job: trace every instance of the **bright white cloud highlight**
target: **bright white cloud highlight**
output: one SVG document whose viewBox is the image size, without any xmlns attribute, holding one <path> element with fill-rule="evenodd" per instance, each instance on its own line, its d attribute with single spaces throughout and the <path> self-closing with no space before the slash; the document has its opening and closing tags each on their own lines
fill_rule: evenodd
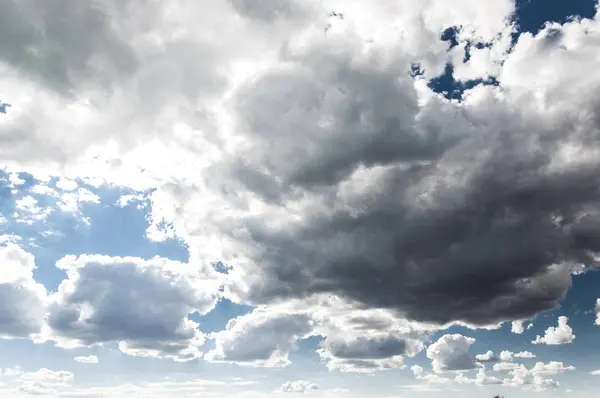
<svg viewBox="0 0 600 398">
<path fill-rule="evenodd" d="M 572 328 L 568 324 L 568 317 L 564 316 L 560 316 L 558 320 L 558 327 L 549 327 L 546 331 L 544 336 L 537 336 L 535 340 L 531 343 L 536 344 L 559 345 L 572 343 L 576 337 L 573 333 Z"/>
</svg>

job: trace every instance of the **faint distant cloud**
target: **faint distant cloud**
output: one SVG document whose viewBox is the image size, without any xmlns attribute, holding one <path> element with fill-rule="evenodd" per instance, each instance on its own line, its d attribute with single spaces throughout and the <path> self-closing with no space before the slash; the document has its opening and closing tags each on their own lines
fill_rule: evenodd
<svg viewBox="0 0 600 398">
<path fill-rule="evenodd" d="M 91 356 L 79 356 L 72 358 L 76 361 L 81 363 L 90 364 L 95 364 L 99 363 L 98 357 L 94 355 L 89 355 Z"/>
</svg>

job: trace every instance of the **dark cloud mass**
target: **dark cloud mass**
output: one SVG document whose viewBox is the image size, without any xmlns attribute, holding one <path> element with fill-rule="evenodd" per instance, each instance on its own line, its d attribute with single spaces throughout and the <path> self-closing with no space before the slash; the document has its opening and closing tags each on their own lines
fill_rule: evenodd
<svg viewBox="0 0 600 398">
<path fill-rule="evenodd" d="M 301 193 L 318 204 L 304 208 L 303 221 L 291 224 L 283 231 L 249 219 L 247 225 L 252 241 L 262 248 L 259 261 L 263 275 L 250 290 L 253 301 L 266 302 L 289 295 L 301 296 L 319 292 L 332 292 L 353 299 L 367 306 L 391 308 L 415 320 L 439 323 L 462 321 L 479 325 L 524 318 L 556 306 L 571 285 L 573 265 L 595 266 L 594 252 L 598 251 L 598 207 L 600 175 L 597 160 L 559 161 L 566 147 L 596 147 L 599 133 L 596 112 L 590 105 L 579 114 L 566 114 L 564 119 L 546 117 L 525 102 L 510 104 L 493 96 L 494 88 L 484 88 L 484 101 L 457 108 L 435 99 L 419 110 L 416 106 L 414 87 L 397 82 L 389 71 L 410 65 L 404 60 L 393 61 L 388 69 L 384 67 L 357 70 L 357 63 L 340 61 L 339 50 L 335 56 L 320 55 L 320 70 L 310 69 L 311 59 L 296 60 L 301 71 L 288 76 L 270 74 L 241 94 L 240 112 L 251 130 L 265 146 L 256 159 L 290 192 Z M 351 181 L 362 173 L 361 185 Z M 437 108 L 435 118 L 427 107 Z M 560 41 L 543 46 L 560 46 Z"/>
</svg>

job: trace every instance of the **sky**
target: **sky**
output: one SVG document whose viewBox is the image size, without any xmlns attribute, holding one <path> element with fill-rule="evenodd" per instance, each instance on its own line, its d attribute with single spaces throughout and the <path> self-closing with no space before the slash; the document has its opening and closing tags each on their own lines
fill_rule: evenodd
<svg viewBox="0 0 600 398">
<path fill-rule="evenodd" d="M 600 15 L 593 0 L 422 0 L 221 0 L 120 0 L 66 1 L 4 0 L 0 8 L 0 397 L 314 397 L 336 398 L 539 397 L 588 397 L 600 389 L 600 97 Z"/>
</svg>

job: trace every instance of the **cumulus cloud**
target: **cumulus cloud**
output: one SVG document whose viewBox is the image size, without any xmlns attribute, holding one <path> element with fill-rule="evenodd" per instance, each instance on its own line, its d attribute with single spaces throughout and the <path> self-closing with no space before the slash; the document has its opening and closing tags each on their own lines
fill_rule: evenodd
<svg viewBox="0 0 600 398">
<path fill-rule="evenodd" d="M 596 325 L 600 325 L 600 299 L 597 299 L 595 307 L 595 311 L 596 317 L 595 323 Z"/>
<path fill-rule="evenodd" d="M 483 363 L 497 362 L 498 361 L 498 357 L 490 350 L 489 350 L 484 354 L 477 354 L 474 359 L 478 362 Z"/>
<path fill-rule="evenodd" d="M 510 387 L 520 387 L 537 391 L 541 391 L 558 388 L 561 384 L 551 377 L 564 372 L 574 371 L 576 367 L 563 365 L 564 363 L 556 361 L 552 361 L 548 363 L 538 362 L 531 368 L 528 368 L 523 365 L 518 365 L 513 363 L 509 363 L 502 367 L 494 370 L 503 371 L 507 371 L 509 376 L 503 380 L 503 385 Z"/>
<path fill-rule="evenodd" d="M 530 359 L 536 357 L 536 355 L 528 351 L 524 351 L 516 353 L 506 350 L 505 350 L 500 353 L 499 358 L 501 361 L 506 362 L 510 362 L 514 360 L 514 358 Z"/>
<path fill-rule="evenodd" d="M 470 346 L 476 341 L 474 338 L 468 337 L 458 334 L 445 334 L 427 348 L 427 358 L 431 359 L 434 372 L 439 373 L 447 371 L 466 370 L 475 368 L 476 364 L 473 357 L 469 353 Z"/>
<path fill-rule="evenodd" d="M 540 336 L 538 335 L 534 341 L 531 342 L 534 344 L 540 344 L 555 345 L 570 344 L 576 337 L 573 333 L 572 328 L 568 324 L 568 317 L 564 316 L 560 316 L 558 320 L 558 327 L 549 327 L 546 331 L 544 336 Z"/>
<path fill-rule="evenodd" d="M 59 286 L 57 292 L 51 295 L 48 311 L 46 339 L 55 340 L 59 346 L 68 348 L 115 342 L 119 344 L 120 350 L 131 355 L 168 358 L 178 361 L 190 360 L 200 356 L 199 348 L 204 342 L 204 337 L 198 329 L 199 325 L 187 317 L 191 313 L 205 314 L 214 307 L 218 295 L 219 279 L 208 269 L 159 258 L 149 260 L 91 255 L 68 256 L 58 261 L 57 267 L 67 272 L 67 278 Z"/>
<path fill-rule="evenodd" d="M 280 389 L 281 392 L 290 392 L 301 393 L 313 391 L 319 389 L 319 386 L 317 384 L 302 380 L 295 381 L 288 381 L 283 384 Z"/>
<path fill-rule="evenodd" d="M 192 265 L 221 261 L 232 267 L 223 294 L 234 301 L 260 306 L 323 295 L 339 296 L 364 308 L 387 309 L 398 317 L 440 327 L 456 322 L 480 327 L 521 320 L 557 306 L 571 285 L 572 271 L 595 266 L 600 230 L 597 92 L 600 80 L 595 58 L 600 35 L 597 20 L 549 26 L 536 35 L 523 35 L 509 52 L 513 1 L 436 0 L 388 2 L 286 1 L 273 8 L 251 0 L 180 2 L 155 2 L 141 8 L 123 1 L 73 5 L 61 0 L 38 7 L 33 1 L 8 1 L 0 18 L 0 39 L 7 40 L 0 67 L 0 85 L 15 95 L 0 127 L 0 163 L 36 174 L 51 173 L 153 190 L 150 239 L 178 236 L 189 246 Z M 198 288 L 200 276 L 179 275 L 191 266 L 179 263 L 176 271 L 152 261 L 120 261 L 118 268 L 98 259 L 70 268 L 49 309 L 49 334 L 65 347 L 116 342 L 127 353 L 185 360 L 198 357 L 203 337 L 187 314 L 207 311 L 214 303 L 218 282 Z M 307 314 L 269 316 L 259 312 L 236 320 L 216 336 L 216 348 L 205 356 L 208 360 L 283 366 L 295 342 L 319 326 L 335 332 L 335 325 L 315 326 Z M 334 338 L 324 331 L 323 358 L 335 368 L 403 366 L 399 358 L 423 347 L 418 332 L 392 322 L 386 333 Z M 441 73 L 450 57 L 439 33 L 448 26 L 461 26 L 459 42 L 484 40 L 491 45 L 456 70 L 464 78 L 492 74 L 499 86 L 479 86 L 467 92 L 462 101 L 450 101 L 430 91 L 425 81 Z M 469 338 L 442 337 L 426 351 L 437 371 L 474 367 L 476 361 L 468 354 Z M 18 206 L 38 217 L 36 204 L 28 198 Z M 408 73 L 416 62 L 424 69 L 424 77 L 415 79 Z M 335 23 L 326 17 L 333 7 L 346 16 Z M 269 341 L 250 339 L 276 327 Z M 548 345 L 560 330 L 539 338 Z M 17 335 L 37 331 L 28 323 Z"/>
<path fill-rule="evenodd" d="M 511 332 L 515 334 L 523 334 L 527 328 L 527 330 L 528 330 L 533 327 L 533 323 L 531 321 L 525 328 L 524 322 L 526 321 L 520 320 L 516 320 L 518 321 L 513 321 L 511 324 Z"/>
<path fill-rule="evenodd" d="M 94 355 L 89 355 L 91 356 L 79 356 L 72 358 L 77 362 L 88 364 L 95 364 L 99 363 L 99 361 L 98 357 Z"/>
<path fill-rule="evenodd" d="M 275 367 L 284 367 L 290 365 L 289 353 L 295 349 L 297 340 L 310 336 L 313 330 L 312 321 L 306 314 L 288 314 L 257 310 L 250 313 L 236 318 L 229 321 L 225 329 L 213 335 L 216 345 L 214 349 L 205 354 L 204 358 L 211 362 L 224 362 L 252 366 Z"/>
<path fill-rule="evenodd" d="M 33 272 L 36 267 L 34 257 L 17 244 L 10 243 L 0 246 L 0 319 L 0 338 L 27 338 L 33 334 L 41 332 L 43 326 L 46 308 L 47 295 L 45 287 L 34 280 Z"/>
<path fill-rule="evenodd" d="M 484 369 L 479 369 L 475 377 L 476 378 L 469 378 L 463 374 L 460 374 L 455 377 L 455 381 L 460 384 L 474 384 L 480 386 L 489 385 L 493 385 L 502 384 L 503 382 L 502 380 L 496 377 L 487 374 Z"/>
</svg>

